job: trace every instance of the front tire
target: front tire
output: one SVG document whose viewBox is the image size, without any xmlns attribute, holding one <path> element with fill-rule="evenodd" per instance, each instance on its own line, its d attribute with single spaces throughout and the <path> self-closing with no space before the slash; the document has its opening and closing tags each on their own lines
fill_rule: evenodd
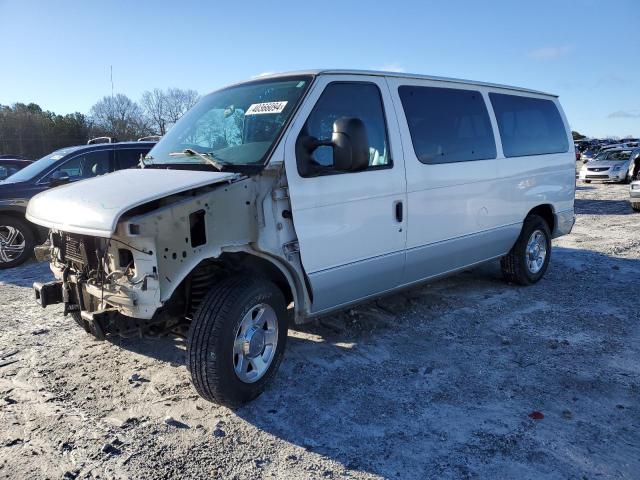
<svg viewBox="0 0 640 480">
<path fill-rule="evenodd" d="M 508 282 L 524 285 L 531 285 L 539 281 L 544 275 L 548 267 L 551 255 L 551 236 L 549 227 L 544 219 L 537 215 L 531 214 L 525 220 L 520 235 L 509 253 L 500 259 L 503 275 Z"/>
<path fill-rule="evenodd" d="M 0 218 L 0 269 L 6 269 L 15 267 L 23 263 L 32 255 L 35 242 L 35 236 L 33 231 L 25 220 L 9 216 Z"/>
<path fill-rule="evenodd" d="M 199 394 L 207 400 L 233 408 L 241 405 L 259 396 L 273 378 L 282 359 L 287 337 L 287 320 L 285 299 L 280 289 L 268 280 L 243 276 L 227 278 L 216 284 L 203 300 L 195 314 L 188 334 L 187 365 L 194 385 Z"/>
</svg>

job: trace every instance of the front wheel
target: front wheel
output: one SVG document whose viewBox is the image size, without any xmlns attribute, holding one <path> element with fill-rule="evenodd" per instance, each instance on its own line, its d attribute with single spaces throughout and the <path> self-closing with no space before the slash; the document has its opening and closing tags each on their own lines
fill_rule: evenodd
<svg viewBox="0 0 640 480">
<path fill-rule="evenodd" d="M 0 269 L 8 269 L 19 265 L 25 262 L 32 254 L 35 242 L 35 237 L 33 232 L 25 220 L 13 217 L 0 217 Z"/>
<path fill-rule="evenodd" d="M 511 250 L 501 260 L 501 264 L 503 275 L 507 281 L 523 285 L 530 285 L 539 281 L 544 275 L 548 267 L 551 254 L 551 236 L 549 227 L 544 219 L 534 214 L 528 216 L 525 220 L 520 235 Z"/>
<path fill-rule="evenodd" d="M 199 394 L 207 400 L 231 407 L 237 407 L 259 396 L 273 378 L 282 359 L 287 337 L 287 325 L 286 306 L 283 294 L 274 284 L 267 280 L 245 276 L 239 276 L 226 279 L 215 285 L 203 300 L 195 314 L 188 334 L 187 365 L 194 385 Z"/>
</svg>

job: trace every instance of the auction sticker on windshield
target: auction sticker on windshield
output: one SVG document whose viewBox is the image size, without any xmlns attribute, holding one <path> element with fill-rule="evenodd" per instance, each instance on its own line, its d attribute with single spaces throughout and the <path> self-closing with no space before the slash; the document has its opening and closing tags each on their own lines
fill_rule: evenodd
<svg viewBox="0 0 640 480">
<path fill-rule="evenodd" d="M 252 104 L 246 111 L 245 116 L 252 115 L 281 113 L 284 109 L 288 102 L 286 101 L 280 101 L 276 102 L 269 102 Z"/>
</svg>

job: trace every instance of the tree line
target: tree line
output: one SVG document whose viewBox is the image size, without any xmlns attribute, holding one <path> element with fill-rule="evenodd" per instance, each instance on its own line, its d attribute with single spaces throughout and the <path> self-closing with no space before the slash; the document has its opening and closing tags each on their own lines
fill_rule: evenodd
<svg viewBox="0 0 640 480">
<path fill-rule="evenodd" d="M 104 97 L 94 104 L 86 115 L 79 112 L 63 115 L 45 110 L 36 103 L 16 103 L 12 105 L 0 105 L 0 154 L 11 154 L 23 156 L 30 159 L 37 159 L 59 148 L 86 143 L 91 138 L 106 136 L 115 138 L 119 141 L 135 140 L 148 135 L 163 135 L 188 110 L 199 100 L 200 96 L 195 90 L 174 88 L 164 89 L 155 89 L 144 92 L 138 103 L 122 93 Z"/>
</svg>

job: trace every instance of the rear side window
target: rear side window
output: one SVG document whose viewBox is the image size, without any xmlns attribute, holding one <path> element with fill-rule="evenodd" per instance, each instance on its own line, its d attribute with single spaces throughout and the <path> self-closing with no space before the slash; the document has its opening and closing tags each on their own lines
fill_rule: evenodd
<svg viewBox="0 0 640 480">
<path fill-rule="evenodd" d="M 420 162 L 427 164 L 433 164 L 492 159 L 496 157 L 495 141 L 487 109 L 481 93 L 477 91 L 445 88 L 412 86 L 401 86 L 398 90 L 408 124 L 415 153 Z"/>
<path fill-rule="evenodd" d="M 569 146 L 565 127 L 559 112 L 554 102 L 550 100 L 519 96 L 494 93 L 489 93 L 490 98 L 496 117 L 500 133 L 504 154 L 507 157 L 561 153 L 568 151 Z"/>
<path fill-rule="evenodd" d="M 63 163 L 46 177 L 45 181 L 50 181 L 56 172 L 62 172 L 73 181 L 85 179 L 109 173 L 111 170 L 111 163 L 112 149 L 93 151 L 77 155 Z"/>
</svg>

